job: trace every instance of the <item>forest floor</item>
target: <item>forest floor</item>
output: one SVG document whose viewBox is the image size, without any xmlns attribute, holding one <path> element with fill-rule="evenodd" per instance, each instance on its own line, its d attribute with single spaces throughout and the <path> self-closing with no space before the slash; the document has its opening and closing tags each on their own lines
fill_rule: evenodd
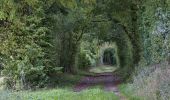
<svg viewBox="0 0 170 100">
<path fill-rule="evenodd" d="M 115 75 L 113 75 L 113 72 L 108 72 L 106 73 L 101 73 L 97 74 L 94 76 L 87 76 L 81 79 L 79 83 L 77 83 L 73 89 L 75 92 L 79 92 L 83 90 L 88 89 L 94 86 L 102 86 L 103 88 L 103 90 L 107 91 L 115 93 L 113 94 L 117 96 L 118 96 L 120 100 L 127 100 L 126 97 L 121 94 L 118 88 L 118 84 L 119 86 L 122 82 L 121 78 L 119 76 Z"/>
</svg>

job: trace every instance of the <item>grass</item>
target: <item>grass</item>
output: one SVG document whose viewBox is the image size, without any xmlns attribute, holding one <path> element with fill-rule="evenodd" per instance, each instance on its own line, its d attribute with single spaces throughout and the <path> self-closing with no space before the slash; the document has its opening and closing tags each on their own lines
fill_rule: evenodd
<svg viewBox="0 0 170 100">
<path fill-rule="evenodd" d="M 85 90 L 81 92 L 73 92 L 72 90 L 66 89 L 53 89 L 51 90 L 46 90 L 36 91 L 30 92 L 32 91 L 15 92 L 0 92 L 0 100 L 119 100 L 117 96 L 113 95 L 115 94 L 111 92 L 107 92 L 100 89 L 93 89 Z"/>
<path fill-rule="evenodd" d="M 131 85 L 127 84 L 121 84 L 120 86 L 119 84 L 119 89 L 122 94 L 129 100 L 145 100 L 140 97 L 133 95 L 135 94 L 131 87 L 128 87 Z"/>
</svg>

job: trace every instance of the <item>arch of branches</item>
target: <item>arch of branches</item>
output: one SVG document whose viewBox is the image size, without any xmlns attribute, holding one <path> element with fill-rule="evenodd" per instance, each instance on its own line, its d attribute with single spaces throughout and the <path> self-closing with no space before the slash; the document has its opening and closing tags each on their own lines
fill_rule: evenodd
<svg viewBox="0 0 170 100">
<path fill-rule="evenodd" d="M 64 22 L 70 26 L 74 26 L 75 27 L 70 27 L 66 26 L 62 28 L 61 29 L 60 36 L 59 34 L 56 40 L 61 40 L 58 43 L 60 44 L 55 47 L 59 48 L 57 55 L 59 55 L 57 59 L 59 59 L 56 65 L 62 66 L 64 68 L 63 72 L 70 72 L 74 71 L 73 68 L 75 60 L 75 57 L 79 44 L 78 42 L 82 39 L 83 35 L 77 33 L 82 33 L 87 30 L 91 30 L 91 28 L 97 28 L 95 29 L 97 30 L 93 29 L 95 33 L 108 33 L 103 35 L 99 35 L 98 39 L 103 41 L 106 42 L 114 42 L 117 46 L 117 52 L 119 63 L 118 63 L 121 69 L 124 68 L 131 67 L 131 69 L 134 64 L 137 64 L 140 58 L 140 39 L 139 35 L 136 30 L 137 29 L 136 24 L 137 21 L 136 8 L 135 2 L 131 2 L 131 0 L 124 0 L 120 2 L 119 0 L 100 0 L 102 1 L 97 1 L 95 6 L 91 7 L 95 9 L 89 11 L 89 13 L 91 17 L 88 16 L 86 20 L 82 19 L 76 20 L 79 18 L 81 18 L 76 11 L 76 9 L 68 7 L 64 5 L 62 9 L 66 8 L 68 8 L 67 9 L 61 11 L 63 15 L 59 17 L 65 18 L 62 21 L 57 19 L 57 23 L 61 21 L 60 25 L 60 26 L 64 26 L 63 22 Z M 106 22 L 108 25 L 105 26 L 106 30 L 101 28 L 104 26 L 102 24 Z M 74 19 L 72 23 L 70 25 L 70 19 L 68 18 L 72 18 Z M 54 33 L 59 30 L 57 30 L 58 29 L 54 27 Z M 80 35 L 80 38 L 77 39 L 77 35 Z M 55 4 L 51 8 L 56 7 Z M 81 23 L 77 24 L 80 20 Z M 70 42 L 65 41 L 65 40 L 69 40 Z M 66 10 L 70 8 L 70 12 L 69 10 Z M 64 30 L 67 32 L 62 32 Z M 85 26 L 84 22 L 86 22 Z M 84 27 L 86 28 L 88 29 L 84 29 Z M 97 27 L 100 26 L 101 24 L 101 27 Z M 57 24 L 56 27 L 58 27 Z M 100 6 L 103 5 L 105 6 Z M 56 12 L 58 11 L 57 9 Z M 92 24 L 93 26 L 90 25 Z M 65 48 L 67 49 L 62 49 Z"/>
<path fill-rule="evenodd" d="M 118 67 L 117 71 L 125 73 L 123 77 L 127 77 L 131 74 L 128 72 L 133 71 L 135 64 L 138 63 L 138 62 L 140 58 L 140 42 L 141 44 L 139 37 L 140 39 L 139 34 L 135 33 L 138 35 L 134 35 L 134 33 L 131 33 L 128 31 L 128 27 L 123 26 L 120 21 L 111 20 L 113 21 L 107 22 L 110 24 L 107 27 L 107 29 L 103 31 L 102 28 L 103 27 L 101 24 L 101 27 L 97 27 L 97 28 L 99 31 L 99 38 L 98 36 L 99 41 L 102 41 L 99 49 L 99 53 L 100 55 L 99 60 L 99 64 L 104 64 L 105 61 L 103 59 L 105 51 L 105 50 L 110 49 L 115 49 L 116 52 L 115 53 L 116 63 Z M 101 34 L 103 33 L 104 35 Z"/>
</svg>

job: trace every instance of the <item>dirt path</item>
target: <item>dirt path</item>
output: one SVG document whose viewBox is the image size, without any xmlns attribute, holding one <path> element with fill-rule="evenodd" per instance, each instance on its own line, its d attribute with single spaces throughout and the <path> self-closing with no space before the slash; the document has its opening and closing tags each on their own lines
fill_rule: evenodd
<svg viewBox="0 0 170 100">
<path fill-rule="evenodd" d="M 85 89 L 86 89 L 91 86 L 100 85 L 104 86 L 104 90 L 107 91 L 111 91 L 115 93 L 115 95 L 119 96 L 120 98 L 120 100 L 128 100 L 119 92 L 118 87 L 118 86 L 122 81 L 118 76 L 114 75 L 111 73 L 105 73 L 103 74 L 99 74 L 95 76 L 88 76 L 84 78 L 74 87 L 74 91 L 77 92 L 79 92 Z"/>
</svg>

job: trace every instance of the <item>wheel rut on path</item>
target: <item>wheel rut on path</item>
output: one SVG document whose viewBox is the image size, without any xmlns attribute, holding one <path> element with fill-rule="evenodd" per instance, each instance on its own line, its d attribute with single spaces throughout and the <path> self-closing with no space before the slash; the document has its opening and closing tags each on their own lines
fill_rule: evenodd
<svg viewBox="0 0 170 100">
<path fill-rule="evenodd" d="M 104 87 L 103 89 L 106 91 L 108 91 L 112 92 L 120 98 L 120 100 L 128 100 L 119 92 L 118 85 L 122 83 L 122 81 L 120 77 L 116 75 L 113 75 L 113 73 L 104 73 L 102 74 L 98 74 L 95 76 L 87 76 L 80 80 L 81 81 L 77 84 L 75 86 L 73 89 L 75 92 L 79 92 L 86 89 L 90 88 L 91 86 L 100 85 Z"/>
</svg>

